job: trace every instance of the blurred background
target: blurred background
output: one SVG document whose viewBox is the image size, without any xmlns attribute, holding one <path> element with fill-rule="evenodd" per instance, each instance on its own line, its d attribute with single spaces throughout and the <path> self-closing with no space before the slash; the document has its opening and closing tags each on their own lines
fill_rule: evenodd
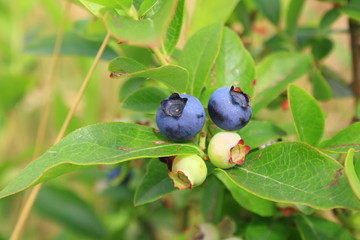
<svg viewBox="0 0 360 240">
<path fill-rule="evenodd" d="M 40 122 L 50 85 L 53 86 L 49 111 L 49 119 L 39 153 L 43 152 L 52 145 L 56 136 L 104 38 L 105 32 L 102 21 L 96 19 L 79 1 L 72 1 L 67 5 L 66 1 L 44 0 L 24 0 L 20 1 L 0 0 L 0 185 L 1 189 L 10 181 L 32 160 Z M 87 170 L 66 175 L 47 183 L 39 195 L 22 239 L 102 239 L 105 235 L 109 239 L 175 239 L 177 232 L 182 230 L 182 210 L 187 203 L 176 201 L 172 195 L 149 205 L 134 208 L 132 201 L 135 188 L 144 173 L 141 161 L 133 161 L 128 165 L 92 168 Z M 239 2 L 225 23 L 238 33 L 257 62 L 270 52 L 295 48 L 293 43 L 303 51 L 314 55 L 331 89 L 331 97 L 322 97 L 321 105 L 326 113 L 326 136 L 329 137 L 350 124 L 355 114 L 355 106 L 352 90 L 348 86 L 351 81 L 351 55 L 347 16 L 342 14 L 337 16 L 324 34 L 320 34 L 323 16 L 336 7 L 336 3 L 326 1 L 306 0 L 298 24 L 298 29 L 293 39 L 286 38 L 282 33 L 289 0 L 282 0 L 281 17 L 278 25 L 273 24 L 257 10 L 251 0 Z M 124 80 L 110 79 L 107 67 L 108 61 L 118 56 L 124 55 L 139 59 L 148 66 L 155 66 L 152 54 L 149 50 L 124 44 L 118 45 L 113 38 L 108 45 L 91 79 L 90 83 L 66 133 L 87 125 L 106 121 L 147 122 L 146 116 L 121 109 L 121 101 L 128 93 L 119 90 Z M 0 239 L 8 239 L 28 193 L 23 193 L 0 200 Z M 284 126 L 291 121 L 285 96 L 261 112 L 260 116 Z M 186 21 L 178 48 L 181 48 L 194 29 L 192 18 L 198 6 L 195 0 L 187 0 L 186 5 Z M 64 30 L 63 41 L 55 71 L 49 78 L 50 66 L 56 35 L 60 28 Z M 297 83 L 312 93 L 312 85 L 306 75 Z M 173 193 L 187 195 L 187 191 Z M 195 189 L 192 198 L 197 199 Z M 178 215 L 178 219 L 174 219 L 172 214 Z M 312 44 L 305 44 L 310 38 Z M 320 53 L 315 52 L 320 47 Z"/>
</svg>

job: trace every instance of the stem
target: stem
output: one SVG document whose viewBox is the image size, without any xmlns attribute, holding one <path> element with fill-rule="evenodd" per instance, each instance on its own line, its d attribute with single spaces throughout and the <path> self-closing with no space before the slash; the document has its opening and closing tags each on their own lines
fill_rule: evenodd
<svg viewBox="0 0 360 240">
<path fill-rule="evenodd" d="M 69 13 L 70 6 L 70 2 L 71 1 L 67 0 L 65 4 L 61 21 L 57 32 L 54 49 L 53 51 L 49 69 L 47 76 L 45 80 L 45 95 L 44 104 L 42 109 L 38 128 L 36 136 L 34 151 L 33 155 L 33 159 L 37 157 L 41 151 L 42 145 L 44 144 L 45 134 L 48 124 L 51 100 L 53 93 L 55 78 L 54 76 L 59 57 L 59 55 L 63 39 L 65 22 Z M 38 184 L 40 185 L 35 186 L 28 198 L 23 209 L 21 211 L 10 239 L 15 240 L 20 238 L 23 228 L 31 210 L 33 204 L 38 194 L 42 184 Z"/>
<path fill-rule="evenodd" d="M 155 54 L 162 65 L 168 65 L 168 63 L 166 59 L 164 57 L 160 51 L 157 47 L 156 47 L 152 48 L 152 49 L 154 53 Z"/>
<path fill-rule="evenodd" d="M 110 38 L 110 32 L 107 33 L 99 50 L 98 51 L 93 63 L 87 75 L 86 76 L 82 85 L 63 124 L 61 129 L 54 143 L 55 144 L 59 142 L 63 137 L 73 115 L 81 99 L 98 62 L 99 62 L 100 58 L 103 53 L 108 42 Z M 36 198 L 41 188 L 42 184 L 40 184 L 34 187 L 21 212 L 17 223 L 10 239 L 13 240 L 18 240 L 23 229 L 25 222 L 28 217 L 33 205 Z"/>
<path fill-rule="evenodd" d="M 55 74 L 56 66 L 58 65 L 59 55 L 63 38 L 65 21 L 69 12 L 70 6 L 70 2 L 71 1 L 67 0 L 65 5 L 64 12 L 57 35 L 56 39 L 53 53 L 50 65 L 48 74 L 45 80 L 45 97 L 44 101 L 45 103 L 42 110 L 35 142 L 35 148 L 33 158 L 37 157 L 40 153 L 44 143 L 45 136 L 46 130 L 48 126 L 49 117 L 51 102 L 52 97 L 55 83 Z"/>
<path fill-rule="evenodd" d="M 360 26 L 359 22 L 355 21 L 356 20 L 349 19 L 350 41 L 351 45 L 352 61 L 353 65 L 352 66 L 352 81 L 351 85 L 354 95 L 356 103 L 356 109 L 359 109 L 360 99 L 360 68 L 359 70 L 360 64 L 360 29 L 359 31 Z M 360 117 L 358 112 L 356 112 L 356 114 L 354 118 L 355 121 L 359 121 Z"/>
</svg>

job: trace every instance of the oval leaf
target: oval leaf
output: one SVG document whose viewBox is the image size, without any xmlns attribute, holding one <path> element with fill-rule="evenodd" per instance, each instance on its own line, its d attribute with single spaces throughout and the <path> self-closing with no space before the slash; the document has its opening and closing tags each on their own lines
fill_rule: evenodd
<svg viewBox="0 0 360 240">
<path fill-rule="evenodd" d="M 156 112 L 160 105 L 160 102 L 169 96 L 171 94 L 158 87 L 146 87 L 137 90 L 128 96 L 124 101 L 122 108 L 142 112 Z"/>
<path fill-rule="evenodd" d="M 180 65 L 187 69 L 189 72 L 189 83 L 187 93 L 199 97 L 202 90 L 205 85 L 205 82 L 209 74 L 215 60 L 218 54 L 220 46 L 222 33 L 222 25 L 213 25 L 202 29 L 193 35 L 187 42 L 182 52 L 180 60 Z"/>
<path fill-rule="evenodd" d="M 290 85 L 288 89 L 288 94 L 290 105 L 291 110 L 294 121 L 295 127 L 299 140 L 306 142 L 312 145 L 317 145 L 322 137 L 324 130 L 324 116 L 322 111 L 319 105 L 315 99 L 303 89 L 295 85 Z"/>
<path fill-rule="evenodd" d="M 124 57 L 120 57 L 111 61 L 109 65 L 109 70 L 111 73 L 111 77 L 115 78 L 136 77 L 150 78 L 156 80 L 160 81 L 167 85 L 171 89 L 177 92 L 182 93 L 186 90 L 188 79 L 188 71 L 180 66 L 172 65 L 167 65 L 156 68 L 152 68 L 148 69 L 140 63 L 132 59 Z"/>
<path fill-rule="evenodd" d="M 280 0 L 254 0 L 254 2 L 258 7 L 262 14 L 263 13 L 274 25 L 278 25 L 280 17 L 280 11 L 281 11 L 280 7 L 281 5 Z"/>
<path fill-rule="evenodd" d="M 229 29 L 225 27 L 223 34 L 223 38 L 219 54 L 217 58 L 215 67 L 216 75 L 216 87 L 222 87 L 226 86 L 229 87 L 233 85 L 238 86 L 246 93 L 251 96 L 253 96 L 254 88 L 252 84 L 255 78 L 255 66 L 254 61 L 249 52 L 245 48 L 242 43 L 239 37 L 236 33 Z"/>
<path fill-rule="evenodd" d="M 170 22 L 173 15 L 175 9 L 176 1 L 174 0 L 160 0 L 159 6 L 160 4 L 159 10 L 150 18 L 136 20 L 123 16 L 118 15 L 117 11 L 110 11 L 105 21 L 110 31 L 116 38 L 120 40 L 134 45 L 155 47 L 156 46 L 160 46 L 162 38 L 165 33 L 166 29 Z"/>
<path fill-rule="evenodd" d="M 345 171 L 349 181 L 351 187 L 358 198 L 359 200 L 360 198 L 360 181 L 355 170 L 353 159 L 354 159 L 354 149 L 350 149 L 346 157 L 345 164 Z"/>
<path fill-rule="evenodd" d="M 91 125 L 77 130 L 70 134 L 37 159 L 32 162 L 26 167 L 20 173 L 7 187 L 0 192 L 0 198 L 11 195 L 37 184 L 81 168 L 103 164 L 114 164 L 130 160 L 141 158 L 149 158 L 167 156 L 173 156 L 175 151 L 177 155 L 186 155 L 197 154 L 202 155 L 203 153 L 198 146 L 191 142 L 179 143 L 172 142 L 160 133 L 155 132 L 153 128 L 135 124 L 115 122 L 117 123 L 106 123 Z"/>
<path fill-rule="evenodd" d="M 176 189 L 173 182 L 168 176 L 168 170 L 166 164 L 162 163 L 159 159 L 152 159 L 149 164 L 145 175 L 142 181 L 138 187 L 135 193 L 134 201 L 134 205 L 137 206 L 147 203 L 149 203 L 157 200 L 166 194 L 178 189 Z"/>
<path fill-rule="evenodd" d="M 184 12 L 184 8 L 185 0 L 179 0 L 178 3 L 174 17 L 171 22 L 169 26 L 164 44 L 164 49 L 165 51 L 167 56 L 170 56 L 175 48 L 178 41 L 179 40 L 182 28 Z"/>
<path fill-rule="evenodd" d="M 251 150 L 252 149 L 256 148 L 273 141 L 277 141 L 281 137 L 286 135 L 286 132 L 282 129 L 271 122 L 263 121 L 252 120 L 247 124 L 248 125 L 237 132 L 241 135 L 240 136 L 244 139 L 246 145 L 250 146 Z"/>
<path fill-rule="evenodd" d="M 256 88 L 255 90 L 256 92 L 252 106 L 253 112 L 254 115 L 260 111 L 264 107 L 265 107 L 285 90 L 288 84 L 294 81 L 303 75 L 308 72 L 309 68 L 311 65 L 311 60 L 310 56 L 302 53 L 282 52 L 277 52 L 270 55 L 263 60 L 257 67 L 256 71 L 257 75 Z"/>
<path fill-rule="evenodd" d="M 91 206 L 74 193 L 69 190 L 47 186 L 42 188 L 36 200 L 35 205 L 36 209 L 48 217 L 56 221 L 62 225 L 76 232 L 94 239 L 100 239 L 106 236 L 106 230 Z"/>
<path fill-rule="evenodd" d="M 216 175 L 223 183 L 230 192 L 235 200 L 244 208 L 261 216 L 273 216 L 276 211 L 275 204 L 274 202 L 258 197 L 243 189 L 238 187 L 238 185 L 230 178 L 228 178 L 227 174 L 224 170 L 218 169 L 215 173 Z"/>
<path fill-rule="evenodd" d="M 354 239 L 351 235 L 348 230 L 332 222 L 326 220 L 317 216 L 313 216 L 297 215 L 295 218 L 295 222 L 303 240 L 316 240 L 331 239 L 354 240 Z"/>
<path fill-rule="evenodd" d="M 343 169 L 342 165 L 335 160 L 304 143 L 294 142 L 281 142 L 251 153 L 247 155 L 245 163 L 242 167 L 235 167 L 226 171 L 226 177 L 239 187 L 244 189 L 260 197 L 274 201 L 288 203 L 305 205 L 320 209 L 342 208 L 360 209 L 360 202 L 353 193 L 347 179 L 342 173 Z M 215 172 L 224 170 L 215 169 Z"/>
<path fill-rule="evenodd" d="M 354 148 L 356 152 L 360 152 L 360 122 L 357 122 L 344 129 L 338 133 L 333 137 L 332 138 L 325 141 L 320 144 L 320 147 L 325 149 L 327 151 L 341 153 L 346 153 L 350 148 Z"/>
<path fill-rule="evenodd" d="M 323 101 L 331 99 L 332 95 L 332 89 L 324 77 L 318 69 L 314 67 L 310 73 L 310 78 L 313 84 L 313 94 L 315 98 L 321 101 Z"/>
</svg>

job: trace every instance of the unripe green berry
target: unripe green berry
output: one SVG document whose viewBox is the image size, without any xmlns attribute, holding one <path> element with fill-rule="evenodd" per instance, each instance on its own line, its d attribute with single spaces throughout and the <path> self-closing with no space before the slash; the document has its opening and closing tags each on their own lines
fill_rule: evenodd
<svg viewBox="0 0 360 240">
<path fill-rule="evenodd" d="M 208 148 L 208 154 L 210 161 L 217 167 L 225 169 L 230 168 L 238 164 L 243 164 L 246 154 L 250 151 L 250 147 L 245 145 L 239 134 L 231 132 L 220 132 L 215 134 L 210 141 Z"/>
<path fill-rule="evenodd" d="M 205 163 L 203 159 L 197 155 L 189 155 L 187 156 L 177 156 L 174 160 L 172 166 L 172 170 L 169 174 L 169 176 L 174 182 L 175 187 L 180 189 L 191 188 L 199 185 L 203 183 L 206 178 L 207 174 L 207 168 Z"/>
</svg>

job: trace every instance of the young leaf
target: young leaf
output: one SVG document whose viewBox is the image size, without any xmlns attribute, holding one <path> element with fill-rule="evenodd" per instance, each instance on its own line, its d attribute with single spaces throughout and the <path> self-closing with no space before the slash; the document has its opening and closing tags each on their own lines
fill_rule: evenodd
<svg viewBox="0 0 360 240">
<path fill-rule="evenodd" d="M 251 120 L 247 125 L 247 126 L 238 131 L 238 132 L 243 140 L 244 139 L 246 145 L 250 146 L 251 150 L 252 149 L 259 147 L 272 141 L 275 141 L 282 137 L 286 135 L 286 132 L 282 129 L 271 122 L 265 121 Z"/>
<path fill-rule="evenodd" d="M 94 57 L 99 49 L 102 41 L 92 41 L 88 39 L 84 38 L 77 34 L 72 32 L 66 32 L 63 37 L 63 41 L 60 50 L 60 55 L 68 55 L 85 56 Z M 56 35 L 38 39 L 29 43 L 25 46 L 25 50 L 27 53 L 39 55 L 49 55 L 53 54 L 55 43 L 55 41 Z M 110 60 L 116 57 L 117 53 L 110 47 L 106 47 L 101 59 Z"/>
<path fill-rule="evenodd" d="M 152 159 L 148 164 L 146 173 L 142 181 L 136 190 L 134 200 L 134 205 L 137 206 L 155 201 L 157 200 L 166 194 L 176 190 L 173 181 L 169 178 L 167 166 L 158 159 Z"/>
<path fill-rule="evenodd" d="M 291 0 L 288 11 L 287 10 L 286 27 L 286 32 L 291 36 L 293 36 L 295 33 L 297 25 L 297 22 L 302 10 L 304 4 L 304 0 Z"/>
<path fill-rule="evenodd" d="M 338 9 L 330 9 L 322 18 L 319 27 L 321 33 L 325 34 L 331 27 L 333 23 L 337 20 L 340 15 L 340 13 Z"/>
<path fill-rule="evenodd" d="M 302 53 L 282 52 L 277 52 L 272 54 L 267 57 L 258 65 L 256 70 L 257 76 L 256 86 L 255 91 L 256 92 L 252 106 L 253 113 L 254 115 L 259 112 L 262 108 L 266 106 L 286 89 L 287 85 L 300 77 L 304 74 L 308 72 L 308 70 L 311 65 L 311 60 L 310 56 Z"/>
<path fill-rule="evenodd" d="M 324 115 L 319 105 L 315 99 L 303 89 L 295 85 L 290 85 L 288 89 L 288 94 L 290 105 L 291 110 L 297 134 L 300 141 L 303 141 L 315 146 L 318 144 L 322 137 L 324 132 L 324 128 L 325 122 Z"/>
<path fill-rule="evenodd" d="M 163 89 L 156 87 L 145 87 L 137 90 L 128 96 L 124 101 L 122 106 L 121 107 L 125 109 L 128 109 L 141 112 L 145 112 L 149 113 L 152 112 L 156 112 L 160 105 L 160 102 L 166 98 L 170 96 L 170 92 L 168 92 Z"/>
<path fill-rule="evenodd" d="M 145 19 L 135 20 L 122 16 L 118 15 L 116 12 L 111 10 L 105 21 L 108 27 L 111 32 L 119 41 L 123 41 L 131 44 L 143 46 L 148 46 L 153 47 L 160 46 L 162 38 L 170 22 L 173 15 L 175 9 L 176 1 L 174 0 L 159 0 L 159 10 L 149 19 Z"/>
<path fill-rule="evenodd" d="M 312 53 L 315 58 L 320 60 L 326 57 L 331 51 L 333 47 L 333 43 L 332 40 L 326 37 L 320 37 L 312 39 L 311 43 L 312 49 Z"/>
<path fill-rule="evenodd" d="M 241 167 L 235 167 L 226 171 L 218 169 L 213 170 L 216 172 L 224 171 L 226 177 L 239 187 L 244 189 L 257 196 L 274 201 L 287 203 L 307 205 L 319 209 L 343 208 L 360 209 L 360 202 L 353 193 L 346 177 L 342 174 L 343 168 L 337 161 L 322 153 L 316 149 L 306 144 L 297 142 L 281 142 L 269 146 L 263 149 L 252 152 L 247 155 L 245 162 Z"/>
<path fill-rule="evenodd" d="M 333 137 L 327 140 L 323 141 L 320 145 L 320 147 L 326 149 L 326 151 L 340 153 L 346 153 L 350 148 L 354 148 L 356 152 L 360 152 L 360 122 L 357 122 L 342 130 Z"/>
<path fill-rule="evenodd" d="M 281 3 L 280 0 L 254 0 L 255 4 L 257 5 L 259 9 L 274 25 L 278 25 L 280 18 L 281 7 Z"/>
<path fill-rule="evenodd" d="M 158 1 L 159 0 L 144 0 L 141 4 L 140 6 L 139 13 L 140 18 L 145 16 L 148 11 L 154 7 Z"/>
<path fill-rule="evenodd" d="M 349 4 L 348 4 L 339 10 L 342 12 L 342 13 L 347 15 L 351 18 L 357 21 L 360 21 L 360 2 L 357 0 L 350 0 Z"/>
<path fill-rule="evenodd" d="M 191 36 L 199 30 L 209 25 L 214 24 L 224 24 L 231 14 L 236 6 L 240 0 L 224 0 L 220 1 L 216 0 L 197 0 L 196 3 L 194 12 L 190 24 L 189 22 L 190 30 L 189 36 Z"/>
<path fill-rule="evenodd" d="M 202 90 L 205 85 L 205 82 L 208 76 L 218 54 L 220 46 L 222 33 L 222 25 L 213 25 L 202 29 L 193 35 L 187 42 L 182 52 L 180 60 L 180 65 L 187 69 L 189 72 L 189 82 L 188 89 L 187 93 L 194 95 L 195 97 L 199 97 Z"/>
<path fill-rule="evenodd" d="M 174 17 L 171 22 L 169 26 L 164 44 L 164 48 L 167 56 L 170 56 L 174 50 L 178 41 L 179 40 L 182 28 L 184 12 L 184 8 L 185 0 L 179 0 L 178 3 Z"/>
<path fill-rule="evenodd" d="M 295 218 L 295 222 L 303 240 L 316 240 L 331 239 L 354 240 L 354 239 L 351 235 L 348 230 L 334 223 L 319 217 L 315 216 L 297 215 Z"/>
<path fill-rule="evenodd" d="M 310 78 L 313 84 L 313 94 L 315 98 L 321 101 L 325 101 L 331 99 L 332 95 L 332 90 L 330 86 L 321 73 L 315 66 L 310 73 Z"/>
<path fill-rule="evenodd" d="M 172 156 L 175 151 L 177 155 L 203 154 L 198 145 L 190 142 L 179 143 L 173 142 L 160 133 L 156 133 L 153 128 L 135 124 L 128 123 L 114 122 L 91 125 L 77 130 L 71 133 L 41 156 L 32 162 L 20 172 L 18 176 L 3 189 L 0 193 L 0 198 L 11 195 L 37 184 L 76 170 L 87 167 L 102 164 L 114 164 L 140 158 L 151 158 L 155 157 Z"/>
<path fill-rule="evenodd" d="M 92 238 L 99 239 L 103 238 L 106 234 L 106 230 L 91 206 L 73 192 L 64 189 L 46 186 L 42 188 L 35 202 L 35 208 L 41 213 L 73 231 Z"/>
<path fill-rule="evenodd" d="M 264 239 L 271 240 L 284 240 L 291 239 L 290 237 L 289 239 L 290 231 L 290 227 L 280 220 L 274 219 L 263 218 L 259 218 L 254 220 L 246 227 L 245 234 L 245 236 L 247 240 L 260 240 Z"/>
<path fill-rule="evenodd" d="M 351 187 L 358 198 L 359 200 L 360 198 L 360 182 L 359 178 L 356 173 L 354 166 L 354 161 L 353 163 L 354 157 L 354 149 L 350 149 L 347 154 L 345 161 L 345 172 L 347 176 Z"/>
<path fill-rule="evenodd" d="M 223 37 L 219 54 L 217 58 L 215 66 L 216 78 L 216 87 L 222 87 L 226 86 L 229 87 L 233 85 L 238 86 L 246 93 L 251 96 L 253 96 L 254 88 L 252 84 L 255 78 L 255 66 L 254 61 L 249 52 L 246 50 L 237 34 L 228 28 L 224 28 Z"/>
<path fill-rule="evenodd" d="M 132 93 L 136 91 L 136 90 L 145 86 L 146 79 L 145 78 L 135 77 L 134 78 L 130 78 L 125 81 L 121 86 L 119 93 L 119 98 L 120 102 L 122 102 Z"/>
<path fill-rule="evenodd" d="M 273 216 L 276 211 L 275 207 L 275 203 L 265 199 L 259 197 L 247 191 L 240 187 L 230 178 L 228 178 L 227 174 L 224 170 L 218 169 L 215 172 L 215 174 L 223 183 L 230 192 L 235 200 L 244 208 L 259 215 L 264 217 L 269 216 Z"/>
<path fill-rule="evenodd" d="M 221 219 L 222 211 L 222 207 L 225 189 L 223 184 L 214 176 L 213 175 L 209 175 L 205 183 L 202 187 L 204 188 L 203 194 L 201 200 L 201 211 L 204 218 L 207 222 L 217 222 Z"/>
<path fill-rule="evenodd" d="M 110 62 L 109 66 L 109 70 L 111 73 L 111 77 L 115 78 L 136 77 L 150 78 L 156 80 L 160 81 L 167 85 L 172 90 L 180 93 L 184 92 L 186 88 L 188 80 L 188 71 L 180 66 L 172 65 L 166 65 L 161 67 L 148 69 L 143 65 L 132 59 L 124 57 L 119 57 Z"/>
</svg>

